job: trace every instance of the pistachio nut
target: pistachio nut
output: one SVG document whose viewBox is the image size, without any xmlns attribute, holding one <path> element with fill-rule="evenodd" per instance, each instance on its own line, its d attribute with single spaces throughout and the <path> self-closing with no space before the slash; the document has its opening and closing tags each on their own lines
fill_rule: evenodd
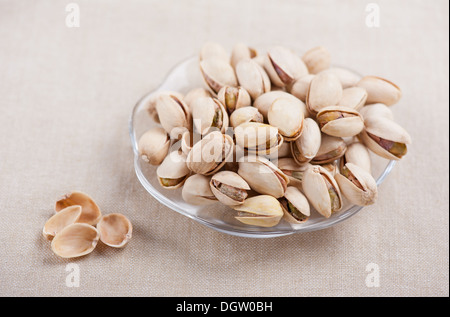
<svg viewBox="0 0 450 317">
<path fill-rule="evenodd" d="M 253 106 L 256 107 L 266 120 L 268 120 L 268 113 L 270 108 L 275 100 L 282 98 L 291 100 L 293 102 L 297 103 L 304 113 L 304 118 L 309 116 L 308 110 L 307 112 L 306 106 L 301 100 L 291 94 L 284 91 L 270 91 L 260 96 L 254 100 Z"/>
<path fill-rule="evenodd" d="M 271 83 L 269 78 L 264 69 L 253 60 L 245 59 L 247 60 L 241 60 L 236 66 L 236 75 L 239 83 L 249 94 L 253 100 L 254 100 L 261 95 L 271 90 Z"/>
<path fill-rule="evenodd" d="M 217 43 L 213 42 L 208 42 L 202 45 L 199 55 L 199 57 L 200 61 L 205 60 L 212 58 L 217 58 L 222 60 L 228 63 L 229 61 L 229 56 L 223 46 Z"/>
<path fill-rule="evenodd" d="M 304 128 L 302 133 L 300 137 L 296 140 L 290 143 L 292 155 L 293 159 L 299 164 L 307 163 L 313 159 L 317 154 L 320 148 L 322 135 L 320 129 L 318 125 L 314 120 L 310 118 L 306 118 L 304 121 Z"/>
<path fill-rule="evenodd" d="M 309 50 L 303 55 L 302 59 L 307 67 L 310 74 L 316 74 L 320 72 L 329 68 L 331 63 L 331 54 L 326 48 L 322 46 L 318 46 L 313 48 Z"/>
<path fill-rule="evenodd" d="M 186 161 L 186 156 L 180 151 L 171 151 L 167 156 L 158 168 L 157 167 L 156 173 L 160 184 L 163 188 L 168 189 L 176 189 L 182 186 L 187 178 L 190 174 L 190 170 L 187 168 Z"/>
<path fill-rule="evenodd" d="M 238 126 L 243 123 L 250 122 L 254 122 L 263 123 L 264 119 L 262 114 L 258 111 L 258 109 L 254 107 L 249 106 L 247 107 L 239 108 L 232 113 L 230 117 L 230 124 L 234 129 Z"/>
<path fill-rule="evenodd" d="M 199 98 L 206 97 L 212 97 L 212 94 L 206 89 L 202 87 L 198 87 L 200 88 L 195 88 L 189 91 L 188 92 L 184 97 L 183 100 L 186 104 L 192 113 L 192 105 L 194 101 L 195 100 Z"/>
<path fill-rule="evenodd" d="M 209 89 L 216 95 L 222 87 L 226 85 L 231 86 L 237 86 L 237 81 L 234 70 L 229 63 L 219 58 L 209 58 L 200 62 L 200 70 L 202 74 L 204 81 Z"/>
<path fill-rule="evenodd" d="M 197 205 L 208 205 L 217 202 L 217 199 L 212 192 L 210 186 L 210 179 L 212 178 L 199 174 L 195 174 L 187 178 L 182 189 L 182 197 L 185 202 L 190 204 Z"/>
<path fill-rule="evenodd" d="M 229 125 L 229 120 L 227 112 L 224 106 L 218 99 L 209 97 L 203 97 L 195 100 L 192 105 L 192 113 L 193 123 L 196 130 L 199 134 L 204 135 L 212 131 L 213 130 L 217 130 L 223 133 L 225 132 Z"/>
<path fill-rule="evenodd" d="M 183 99 L 183 95 L 181 93 L 173 91 L 160 91 L 151 95 L 148 100 L 147 106 L 147 110 L 150 116 L 154 122 L 159 123 L 161 123 L 160 122 L 157 111 L 156 106 L 159 96 L 164 95 L 172 95 L 181 100 Z"/>
<path fill-rule="evenodd" d="M 283 196 L 289 182 L 289 178 L 275 165 L 264 157 L 256 156 L 245 156 L 239 162 L 239 166 L 238 173 L 249 185 L 252 189 L 261 194 L 266 194 L 278 198 Z"/>
<path fill-rule="evenodd" d="M 339 106 L 343 106 L 355 109 L 356 110 L 360 110 L 365 104 L 368 96 L 367 92 L 364 88 L 360 87 L 350 87 L 343 89 L 342 99 L 341 97 L 341 99 L 337 105 Z"/>
<path fill-rule="evenodd" d="M 235 133 L 236 145 L 248 152 L 248 153 L 262 155 L 270 155 L 276 153 L 284 141 L 282 136 L 279 133 L 277 128 L 267 124 L 255 122 L 247 122 L 241 124 L 235 128 L 234 133 Z"/>
<path fill-rule="evenodd" d="M 283 211 L 280 204 L 277 199 L 271 196 L 267 195 L 259 195 L 246 199 L 243 204 L 233 207 L 239 213 L 234 218 L 245 224 L 263 227 L 272 227 L 278 224 L 283 216 Z"/>
<path fill-rule="evenodd" d="M 343 89 L 351 87 L 356 86 L 359 81 L 361 80 L 361 76 L 350 70 L 345 68 L 339 67 L 330 67 L 330 68 L 324 71 L 324 72 L 331 73 L 338 77 L 339 81 L 340 81 L 343 88 Z"/>
<path fill-rule="evenodd" d="M 312 165 L 305 171 L 303 179 L 303 191 L 311 205 L 322 215 L 328 219 L 334 212 L 341 210 L 343 204 L 340 190 L 336 181 L 328 171 L 319 165 Z"/>
<path fill-rule="evenodd" d="M 374 76 L 366 76 L 358 82 L 357 86 L 366 89 L 368 95 L 366 103 L 370 104 L 377 103 L 382 103 L 388 106 L 390 106 L 398 102 L 402 95 L 401 89 L 393 83 L 383 78 Z"/>
<path fill-rule="evenodd" d="M 57 212 L 61 211 L 67 207 L 76 205 L 81 206 L 82 212 L 77 222 L 80 223 L 85 223 L 89 225 L 96 225 L 100 219 L 102 215 L 100 209 L 93 199 L 87 194 L 79 191 L 73 191 L 66 194 L 57 201 L 55 205 L 55 211 Z"/>
<path fill-rule="evenodd" d="M 264 65 L 264 67 L 272 83 L 276 86 L 280 87 L 284 87 L 293 83 L 297 79 L 308 74 L 308 70 L 305 64 L 302 59 L 289 49 L 279 46 L 270 48 L 267 52 L 266 59 Z"/>
<path fill-rule="evenodd" d="M 75 223 L 69 225 L 56 235 L 52 241 L 51 246 L 53 252 L 57 255 L 63 258 L 70 258 L 79 257 L 91 253 L 95 248 L 100 238 L 100 233 L 94 226 L 84 223 Z"/>
<path fill-rule="evenodd" d="M 251 47 L 250 47 L 243 43 L 237 43 L 233 46 L 231 56 L 231 60 L 230 62 L 233 68 L 235 68 L 239 61 L 243 60 L 252 59 L 259 55 L 258 54 L 257 50 Z"/>
<path fill-rule="evenodd" d="M 205 136 L 193 146 L 187 157 L 187 167 L 194 173 L 205 175 L 211 175 L 220 170 L 233 155 L 233 150 L 234 146 L 233 139 L 228 135 L 223 134 L 218 131 L 213 131 Z"/>
<path fill-rule="evenodd" d="M 240 176 L 236 173 L 229 171 L 221 171 L 212 176 L 210 183 L 210 187 L 212 192 L 217 199 L 222 203 L 229 206 L 233 206 L 238 205 L 243 203 L 248 196 L 248 192 L 250 188 L 246 181 Z"/>
<path fill-rule="evenodd" d="M 321 109 L 318 113 L 316 117 L 322 132 L 332 136 L 341 137 L 351 137 L 356 135 L 360 133 L 364 127 L 364 121 L 362 116 L 357 111 L 352 108 L 340 106 L 330 106 Z"/>
<path fill-rule="evenodd" d="M 223 104 L 227 111 L 230 115 L 236 110 L 243 107 L 251 106 L 251 98 L 249 94 L 245 89 L 241 87 L 223 86 L 218 93 L 217 99 Z"/>
<path fill-rule="evenodd" d="M 354 164 L 350 163 L 346 163 L 341 169 L 339 173 L 335 175 L 335 178 L 343 195 L 352 203 L 361 206 L 365 206 L 374 204 L 377 198 L 378 194 L 376 181 L 369 172 Z"/>
<path fill-rule="evenodd" d="M 122 248 L 128 243 L 132 236 L 132 225 L 130 221 L 127 217 L 120 213 L 112 213 L 103 216 L 97 225 L 97 229 L 100 234 L 100 241 L 107 245 L 111 247 L 118 248 Z"/>
<path fill-rule="evenodd" d="M 81 206 L 77 205 L 73 205 L 65 208 L 52 216 L 45 224 L 43 230 L 43 234 L 46 239 L 51 240 L 53 239 L 55 235 L 61 231 L 66 227 L 71 224 L 76 223 L 81 216 L 82 210 Z"/>
<path fill-rule="evenodd" d="M 311 164 L 325 164 L 330 163 L 338 159 L 344 155 L 346 151 L 347 147 L 346 143 L 342 138 L 338 137 L 330 136 L 326 134 L 322 134 L 321 139 L 321 144 L 317 153 L 315 157 L 311 160 Z"/>
<path fill-rule="evenodd" d="M 140 138 L 138 144 L 139 153 L 141 158 L 148 163 L 152 165 L 159 165 L 167 155 L 170 145 L 170 137 L 163 128 L 159 127 L 154 127 L 145 132 Z"/>
<path fill-rule="evenodd" d="M 391 108 L 385 105 L 380 103 L 376 103 L 376 104 L 367 105 L 360 109 L 359 111 L 365 120 L 366 119 L 370 117 L 381 117 L 386 118 L 392 120 L 394 120 L 394 116 L 392 111 Z"/>
<path fill-rule="evenodd" d="M 362 142 L 374 153 L 384 158 L 392 160 L 400 160 L 407 152 L 407 144 L 411 144 L 411 137 L 402 127 L 395 122 L 389 119 L 381 117 L 370 117 L 365 120 L 365 128 L 359 136 Z"/>
<path fill-rule="evenodd" d="M 191 126 L 191 118 L 188 106 L 180 99 L 174 95 L 170 95 L 164 94 L 159 96 L 156 102 L 156 107 L 159 119 L 162 126 L 172 139 L 177 139 L 185 130 L 190 130 Z"/>
<path fill-rule="evenodd" d="M 323 108 L 330 106 L 336 105 L 342 99 L 342 95 L 343 91 L 342 86 L 337 76 L 332 73 L 327 72 L 323 72 L 316 75 L 311 81 L 309 88 L 307 92 L 306 101 L 306 105 L 308 110 L 311 114 L 315 115 Z"/>
<path fill-rule="evenodd" d="M 279 132 L 283 137 L 287 141 L 294 141 L 299 138 L 302 133 L 303 129 L 304 116 L 303 107 L 297 101 L 293 101 L 290 99 L 283 98 L 279 98 L 274 101 L 270 107 L 268 113 L 268 120 L 269 124 L 277 128 Z"/>
<path fill-rule="evenodd" d="M 291 142 L 283 142 L 281 146 L 278 148 L 276 159 L 292 157 L 291 148 Z M 272 158 L 270 159 L 274 159 L 276 158 Z"/>
<path fill-rule="evenodd" d="M 289 92 L 296 97 L 302 101 L 305 102 L 308 89 L 312 80 L 315 76 L 314 74 L 309 74 L 299 78 L 294 82 L 290 88 Z"/>
<path fill-rule="evenodd" d="M 290 223 L 298 224 L 306 222 L 310 216 L 310 207 L 309 203 L 307 199 L 301 191 L 297 187 L 288 186 L 284 196 L 278 199 L 282 207 L 284 214 L 284 219 Z"/>
<path fill-rule="evenodd" d="M 369 152 L 366 146 L 360 142 L 353 142 L 347 146 L 347 149 L 345 153 L 341 158 L 339 164 L 341 170 L 345 164 L 350 163 L 358 166 L 362 168 L 371 174 L 371 161 Z"/>
<path fill-rule="evenodd" d="M 298 164 L 293 158 L 280 158 L 277 163 L 278 168 L 289 178 L 289 185 L 294 186 L 301 189 L 302 183 L 303 175 L 305 171 L 310 165 L 309 163 L 302 164 Z"/>
</svg>

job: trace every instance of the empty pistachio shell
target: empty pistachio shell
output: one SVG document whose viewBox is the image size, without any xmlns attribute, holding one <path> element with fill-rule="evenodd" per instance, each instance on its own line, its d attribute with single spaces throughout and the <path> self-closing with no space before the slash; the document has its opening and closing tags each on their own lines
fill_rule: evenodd
<svg viewBox="0 0 450 317">
<path fill-rule="evenodd" d="M 52 240 L 56 234 L 63 230 L 67 226 L 71 224 L 76 223 L 81 216 L 82 210 L 81 206 L 76 205 L 70 206 L 65 208 L 54 215 L 47 221 L 43 229 L 43 236 L 49 240 Z"/>
<path fill-rule="evenodd" d="M 253 106 L 257 108 L 262 115 L 263 115 L 265 119 L 268 119 L 268 113 L 270 108 L 275 100 L 282 98 L 292 100 L 290 101 L 295 102 L 301 107 L 304 114 L 304 118 L 309 116 L 308 110 L 307 112 L 306 106 L 301 100 L 287 92 L 283 91 L 271 91 L 260 96 L 254 101 Z"/>
<path fill-rule="evenodd" d="M 204 97 L 212 97 L 211 93 L 207 90 L 204 88 L 201 87 L 190 90 L 184 97 L 183 100 L 189 108 L 191 112 L 192 110 L 192 104 L 196 99 Z"/>
<path fill-rule="evenodd" d="M 310 161 L 316 156 L 321 144 L 321 133 L 320 129 L 318 125 L 314 120 L 310 118 L 306 118 L 304 121 L 304 128 L 302 133 L 300 137 L 294 142 L 290 142 L 292 155 L 294 159 L 298 164 L 302 164 L 306 163 Z"/>
<path fill-rule="evenodd" d="M 239 108 L 232 113 L 230 117 L 230 125 L 234 128 L 235 128 L 241 124 L 248 122 L 256 122 L 263 123 L 264 119 L 262 114 L 258 111 L 258 109 L 254 107 L 249 106 L 247 107 Z"/>
<path fill-rule="evenodd" d="M 246 199 L 244 203 L 233 208 L 237 211 L 239 211 L 237 216 L 235 218 L 241 222 L 245 224 L 258 226 L 265 227 L 272 227 L 278 224 L 282 217 L 283 213 L 281 206 L 277 199 L 271 196 L 267 195 L 259 195 Z"/>
<path fill-rule="evenodd" d="M 338 159 L 343 156 L 347 148 L 347 146 L 345 142 L 342 138 L 338 137 L 330 136 L 326 134 L 322 134 L 321 139 L 321 144 L 319 149 L 315 157 L 311 160 L 311 164 L 325 164 L 330 163 Z"/>
<path fill-rule="evenodd" d="M 289 182 L 290 186 L 294 186 L 298 188 L 301 188 L 302 182 L 301 184 L 305 170 L 311 165 L 307 163 L 301 165 L 296 163 L 296 161 L 292 158 L 280 158 L 277 163 L 279 169 L 289 178 Z"/>
<path fill-rule="evenodd" d="M 179 138 L 184 131 L 190 129 L 191 125 L 190 114 L 188 106 L 180 99 L 174 95 L 169 95 L 163 94 L 157 99 L 156 106 L 157 111 L 160 122 L 165 131 L 169 134 L 171 138 L 175 139 Z"/>
<path fill-rule="evenodd" d="M 70 258 L 79 257 L 91 253 L 95 248 L 100 238 L 100 234 L 96 228 L 85 223 L 74 223 L 66 227 L 53 238 L 51 245 L 51 247 L 54 253 L 59 256 L 65 258 Z"/>
<path fill-rule="evenodd" d="M 240 87 L 223 86 L 218 93 L 217 97 L 224 106 L 229 114 L 232 114 L 236 110 L 243 107 L 251 106 L 251 98 L 248 92 L 244 88 Z"/>
<path fill-rule="evenodd" d="M 229 206 L 233 206 L 241 204 L 244 202 L 248 195 L 247 191 L 251 189 L 250 188 L 246 181 L 240 176 L 236 173 L 229 171 L 221 171 L 214 175 L 211 179 L 210 184 L 211 190 L 217 199 L 224 204 Z"/>
<path fill-rule="evenodd" d="M 238 174 L 249 184 L 252 189 L 261 194 L 266 194 L 278 198 L 283 196 L 289 182 L 289 178 L 276 166 L 268 160 L 263 157 L 253 156 L 245 156 L 239 163 L 239 167 Z"/>
<path fill-rule="evenodd" d="M 194 174 L 187 179 L 184 184 L 182 191 L 182 197 L 184 201 L 190 204 L 197 205 L 208 205 L 217 202 L 217 199 L 212 192 L 210 186 L 210 182 L 211 178 L 203 175 L 198 174 Z"/>
<path fill-rule="evenodd" d="M 291 84 L 297 79 L 308 74 L 308 70 L 305 64 L 302 59 L 289 49 L 280 46 L 276 46 L 271 48 L 268 50 L 264 67 L 271 80 L 273 84 L 279 87 L 283 87 Z"/>
<path fill-rule="evenodd" d="M 248 60 L 241 60 L 236 66 L 236 75 L 239 83 L 249 94 L 253 100 L 265 93 L 270 91 L 271 87 L 270 79 L 263 68 L 254 61 L 246 59 Z"/>
<path fill-rule="evenodd" d="M 321 109 L 326 107 L 336 105 L 342 99 L 342 95 L 343 91 L 342 86 L 337 76 L 331 73 L 327 72 L 323 72 L 318 74 L 312 79 L 307 93 L 306 100 L 306 104 L 309 112 L 314 115 L 318 113 Z"/>
<path fill-rule="evenodd" d="M 189 131 L 185 131 L 182 136 L 180 142 L 181 140 L 181 149 L 183 153 L 187 156 L 191 150 L 194 144 L 199 141 L 201 137 L 200 135 L 196 133 L 192 133 Z"/>
<path fill-rule="evenodd" d="M 371 161 L 368 149 L 365 145 L 359 142 L 354 142 L 347 146 L 347 149 L 343 157 L 341 157 L 340 164 L 340 169 L 347 163 L 351 163 L 358 166 L 362 168 L 371 174 Z"/>
<path fill-rule="evenodd" d="M 232 158 L 234 145 L 233 140 L 229 135 L 225 135 L 217 131 L 213 131 L 207 135 L 201 140 L 194 145 L 187 158 L 187 167 L 193 172 L 198 174 L 207 175 L 213 174 L 223 167 L 226 162 L 231 158 Z"/>
<path fill-rule="evenodd" d="M 160 185 L 164 188 L 169 189 L 175 189 L 181 187 L 186 179 L 189 175 L 191 171 L 187 168 L 186 161 L 186 156 L 182 152 L 174 151 L 170 152 L 161 164 L 156 171 Z"/>
<path fill-rule="evenodd" d="M 229 120 L 227 112 L 223 105 L 218 99 L 214 98 L 206 97 L 195 99 L 192 105 L 192 116 L 194 125 L 196 130 L 199 134 L 204 135 L 214 130 L 218 130 L 224 133 L 228 127 L 229 123 Z"/>
<path fill-rule="evenodd" d="M 233 68 L 235 68 L 239 61 L 244 60 L 255 58 L 258 54 L 257 50 L 246 45 L 247 44 L 240 43 L 236 43 L 232 50 L 231 56 L 231 60 L 230 62 Z"/>
<path fill-rule="evenodd" d="M 280 133 L 286 141 L 293 141 L 297 139 L 302 133 L 303 129 L 304 115 L 303 108 L 297 101 L 292 101 L 291 99 L 283 98 L 279 98 L 274 101 L 270 107 L 268 113 L 268 120 L 269 124 L 277 128 Z"/>
<path fill-rule="evenodd" d="M 217 58 L 209 58 L 200 62 L 200 69 L 204 80 L 208 88 L 216 95 L 222 87 L 226 85 L 231 86 L 237 86 L 237 81 L 234 70 L 229 63 L 221 59 Z"/>
<path fill-rule="evenodd" d="M 364 106 L 364 107 L 359 110 L 360 113 L 363 117 L 365 119 L 372 117 L 381 117 L 386 118 L 392 120 L 394 120 L 394 116 L 392 111 L 391 108 L 383 104 L 379 103 L 375 104 L 373 104 Z"/>
<path fill-rule="evenodd" d="M 55 211 L 58 212 L 70 206 L 78 205 L 82 207 L 82 213 L 77 222 L 81 223 L 85 223 L 91 225 L 96 225 L 100 219 L 102 215 L 99 207 L 90 196 L 82 192 L 76 191 L 72 191 L 61 198 L 56 202 L 55 207 Z"/>
<path fill-rule="evenodd" d="M 158 101 L 159 96 L 163 95 L 172 95 L 179 99 L 183 99 L 183 95 L 177 92 L 173 91 L 162 91 L 155 93 L 150 96 L 149 99 L 147 106 L 147 110 L 150 116 L 156 123 L 160 123 L 156 107 L 157 99 Z"/>
<path fill-rule="evenodd" d="M 318 113 L 316 117 L 322 132 L 332 136 L 341 137 L 349 137 L 354 136 L 360 133 L 364 126 L 364 121 L 361 115 L 357 111 L 352 108 L 340 106 L 330 106 L 321 109 Z"/>
<path fill-rule="evenodd" d="M 370 173 L 358 166 L 351 163 L 346 163 L 341 169 L 340 173 L 336 174 L 335 178 L 343 195 L 351 202 L 360 206 L 367 206 L 375 203 L 378 195 L 377 186 L 376 182 Z"/>
<path fill-rule="evenodd" d="M 305 171 L 303 179 L 303 189 L 306 196 L 313 207 L 322 215 L 328 219 L 334 212 L 341 210 L 342 206 L 342 199 L 339 187 L 332 175 L 327 170 L 320 166 L 315 166 L 313 165 Z"/>
<path fill-rule="evenodd" d="M 360 87 L 348 87 L 350 88 L 343 89 L 343 93 L 341 99 L 337 105 L 339 106 L 343 106 L 355 109 L 356 110 L 360 110 L 365 104 L 368 96 L 367 92 L 364 88 Z"/>
<path fill-rule="evenodd" d="M 101 219 L 97 225 L 97 229 L 100 234 L 100 240 L 105 244 L 112 247 L 119 248 L 124 247 L 132 237 L 132 225 L 128 218 L 122 214 L 118 213 L 111 213 L 113 214 L 104 215 Z"/>
<path fill-rule="evenodd" d="M 325 47 L 319 46 L 309 50 L 303 55 L 302 59 L 306 65 L 308 69 L 310 74 L 316 74 L 324 70 L 329 68 L 331 63 L 331 54 Z"/>
<path fill-rule="evenodd" d="M 331 73 L 338 77 L 338 78 L 341 83 L 343 88 L 347 88 L 351 87 L 356 86 L 359 81 L 361 80 L 361 76 L 350 70 L 345 68 L 339 67 L 332 67 L 328 69 L 323 72 Z"/>
<path fill-rule="evenodd" d="M 303 76 L 298 79 L 294 82 L 290 88 L 290 93 L 299 99 L 304 102 L 306 101 L 306 97 L 309 86 L 312 80 L 315 76 L 316 75 L 310 74 Z"/>
<path fill-rule="evenodd" d="M 170 139 L 168 135 L 164 129 L 160 127 L 154 127 L 149 130 L 143 134 L 140 138 L 138 143 L 139 153 L 142 159 L 150 164 L 155 165 L 159 165 L 163 160 L 166 156 L 169 150 L 170 144 Z"/>
<path fill-rule="evenodd" d="M 206 42 L 202 47 L 199 54 L 199 58 L 200 60 L 204 60 L 212 58 L 217 58 L 222 60 L 228 63 L 229 61 L 229 56 L 225 49 L 220 44 L 213 42 Z"/>
<path fill-rule="evenodd" d="M 309 219 L 310 215 L 310 207 L 309 203 L 307 199 L 299 189 L 295 187 L 289 186 L 286 191 L 284 197 L 279 198 L 280 203 L 283 209 L 284 217 L 288 222 L 296 224 L 303 223 Z"/>
<path fill-rule="evenodd" d="M 276 152 L 283 142 L 283 137 L 278 133 L 278 129 L 270 125 L 262 123 L 254 122 L 248 122 L 241 124 L 235 128 L 235 132 L 236 144 L 240 147 L 253 154 L 264 155 L 268 155 L 272 154 Z"/>
<path fill-rule="evenodd" d="M 400 160 L 407 152 L 407 144 L 411 144 L 411 137 L 402 127 L 395 122 L 389 119 L 381 117 L 370 117 L 365 120 L 365 129 L 360 133 L 360 138 L 365 145 L 376 154 L 387 159 L 396 160 Z"/>
<path fill-rule="evenodd" d="M 357 86 L 366 89 L 368 95 L 366 103 L 370 104 L 377 103 L 382 103 L 388 106 L 390 106 L 396 103 L 401 99 L 402 93 L 399 87 L 393 83 L 383 78 L 374 76 L 366 76 L 358 82 Z"/>
</svg>

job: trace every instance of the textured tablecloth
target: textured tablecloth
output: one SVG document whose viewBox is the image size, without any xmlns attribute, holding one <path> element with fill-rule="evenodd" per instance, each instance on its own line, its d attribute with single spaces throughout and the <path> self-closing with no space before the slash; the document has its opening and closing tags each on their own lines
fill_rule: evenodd
<svg viewBox="0 0 450 317">
<path fill-rule="evenodd" d="M 0 295 L 7 296 L 313 296 L 449 296 L 449 80 L 448 1 L 371 1 L 379 7 L 379 28 L 366 25 L 367 16 L 374 13 L 369 1 L 228 0 L 224 1 L 162 1 L 74 0 L 80 11 L 79 27 L 67 27 L 65 17 L 73 12 L 68 1 L 34 1 L 0 0 Z M 334 63 L 349 66 L 363 73 L 383 76 L 397 83 L 403 89 L 403 99 L 393 109 L 397 121 L 409 131 L 413 139 L 408 155 L 398 164 L 380 188 L 378 202 L 344 222 L 326 230 L 271 239 L 238 238 L 214 231 L 167 208 L 152 198 L 139 183 L 133 169 L 133 156 L 128 133 L 128 120 L 132 107 L 139 98 L 159 84 L 174 64 L 197 53 L 202 42 L 216 40 L 229 49 L 238 41 L 254 45 L 283 44 L 302 52 L 317 45 L 325 45 L 332 53 Z M 134 224 L 134 235 L 129 245 L 119 250 L 100 245 L 91 255 L 73 260 L 65 260 L 55 256 L 41 233 L 43 225 L 53 213 L 54 201 L 74 188 L 89 193 L 106 213 L 119 212 L 126 214 Z"/>
</svg>

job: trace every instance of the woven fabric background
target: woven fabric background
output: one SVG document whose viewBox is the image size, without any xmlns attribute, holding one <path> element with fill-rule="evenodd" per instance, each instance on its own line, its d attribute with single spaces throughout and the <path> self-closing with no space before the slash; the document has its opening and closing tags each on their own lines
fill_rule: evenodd
<svg viewBox="0 0 450 317">
<path fill-rule="evenodd" d="M 364 296 L 449 296 L 449 30 L 448 1 L 378 0 L 313 1 L 283 0 L 172 1 L 116 0 L 32 1 L 0 0 L 0 296 Z M 332 53 L 334 63 L 348 66 L 365 74 L 373 74 L 389 78 L 402 88 L 404 98 L 393 109 L 397 121 L 409 131 L 413 139 L 408 155 L 396 166 L 380 189 L 378 202 L 344 222 L 326 230 L 271 239 L 240 238 L 213 231 L 161 205 L 144 190 L 134 174 L 132 151 L 128 134 L 128 120 L 132 107 L 141 96 L 158 86 L 172 66 L 197 52 L 200 46 L 208 40 L 219 41 L 229 50 L 238 41 L 253 44 L 283 44 L 302 52 L 317 45 L 325 45 Z M 66 261 L 55 256 L 41 233 L 43 225 L 52 214 L 54 203 L 62 194 L 75 189 L 90 193 L 105 213 L 120 212 L 126 214 L 134 225 L 134 237 L 126 248 L 118 250 L 101 245 L 89 256 Z M 380 11 L 380 27 L 371 28 L 366 25 L 366 6 L 371 2 L 378 4 Z M 66 27 L 66 7 L 72 1 L 80 7 L 80 27 Z M 67 287 L 68 263 L 78 264 L 80 271 L 80 287 Z M 379 267 L 379 287 L 368 287 L 366 283 L 371 262 Z"/>
</svg>

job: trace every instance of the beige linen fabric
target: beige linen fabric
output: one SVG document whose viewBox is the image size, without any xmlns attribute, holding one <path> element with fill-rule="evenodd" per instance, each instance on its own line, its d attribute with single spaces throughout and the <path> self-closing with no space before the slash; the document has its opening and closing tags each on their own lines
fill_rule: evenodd
<svg viewBox="0 0 450 317">
<path fill-rule="evenodd" d="M 181 1 L 105 0 L 43 1 L 0 0 L 0 295 L 7 296 L 388 296 L 449 296 L 449 290 L 449 185 L 448 1 L 372 1 L 380 7 L 380 28 L 366 27 L 366 5 L 371 1 L 277 1 L 273 0 Z M 135 175 L 127 124 L 132 107 L 139 98 L 159 84 L 174 64 L 196 53 L 202 43 L 209 40 L 219 41 L 229 50 L 236 41 L 252 44 L 284 44 L 301 52 L 322 44 L 331 50 L 334 64 L 346 65 L 365 74 L 379 75 L 395 81 L 403 89 L 403 100 L 393 108 L 397 121 L 409 131 L 413 139 L 408 155 L 399 163 L 380 188 L 379 201 L 348 220 L 327 230 L 272 239 L 253 239 L 230 236 L 205 227 L 159 204 L 141 186 Z M 118 250 L 100 245 L 93 253 L 80 259 L 66 260 L 56 257 L 41 234 L 42 226 L 52 213 L 54 203 L 59 196 L 75 188 L 91 194 L 105 213 L 118 212 L 126 214 L 134 224 L 134 237 L 126 248 Z M 80 28 L 66 28 L 66 4 L 76 2 L 80 9 Z M 66 287 L 68 263 L 78 264 L 80 271 L 80 287 Z M 366 282 L 372 262 L 379 267 L 379 287 L 367 287 Z"/>
</svg>

